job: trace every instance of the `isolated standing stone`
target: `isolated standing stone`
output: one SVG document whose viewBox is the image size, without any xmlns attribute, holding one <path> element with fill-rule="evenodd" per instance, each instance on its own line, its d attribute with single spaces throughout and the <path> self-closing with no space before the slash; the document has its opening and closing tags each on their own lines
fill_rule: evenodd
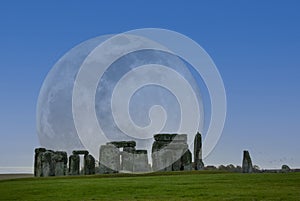
<svg viewBox="0 0 300 201">
<path fill-rule="evenodd" d="M 281 173 L 282 172 L 286 173 L 291 171 L 290 167 L 287 165 L 282 165 L 281 169 Z"/>
<path fill-rule="evenodd" d="M 194 144 L 194 156 L 195 170 L 202 170 L 204 168 L 204 164 L 202 158 L 202 138 L 200 133 L 199 132 L 195 135 Z"/>
<path fill-rule="evenodd" d="M 243 154 L 242 170 L 243 173 L 251 173 L 253 172 L 253 168 L 252 163 L 249 152 L 248 151 L 244 151 Z"/>
</svg>

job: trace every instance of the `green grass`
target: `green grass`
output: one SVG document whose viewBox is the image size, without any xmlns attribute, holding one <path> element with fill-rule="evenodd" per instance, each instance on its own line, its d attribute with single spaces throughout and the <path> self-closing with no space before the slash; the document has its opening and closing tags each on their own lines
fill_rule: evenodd
<svg viewBox="0 0 300 201">
<path fill-rule="evenodd" d="M 143 175 L 128 175 L 124 174 L 69 177 L 37 178 L 30 178 L 7 180 L 0 181 L 0 200 L 34 200 L 38 201 L 45 200 L 57 201 L 62 200 L 66 201 L 71 200 L 85 201 L 98 200 L 196 200 L 247 200 L 251 201 L 258 200 L 283 200 L 300 201 L 300 173 L 274 174 L 243 174 L 231 173 L 209 172 L 206 171 L 200 172 L 193 171 L 189 172 L 156 173 Z"/>
</svg>

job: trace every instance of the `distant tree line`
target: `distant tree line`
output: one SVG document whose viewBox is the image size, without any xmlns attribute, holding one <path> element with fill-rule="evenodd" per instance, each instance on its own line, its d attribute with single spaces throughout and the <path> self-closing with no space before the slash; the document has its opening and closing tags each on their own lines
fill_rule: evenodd
<svg viewBox="0 0 300 201">
<path fill-rule="evenodd" d="M 238 173 L 242 172 L 242 167 L 237 165 L 237 166 L 232 165 L 234 164 L 230 164 L 226 166 L 225 165 L 221 165 L 217 167 L 212 165 L 209 165 L 204 168 L 204 170 L 216 170 L 228 172 L 234 172 Z M 256 165 L 254 165 L 253 168 L 253 172 L 257 173 L 262 171 L 261 170 L 260 167 Z"/>
</svg>

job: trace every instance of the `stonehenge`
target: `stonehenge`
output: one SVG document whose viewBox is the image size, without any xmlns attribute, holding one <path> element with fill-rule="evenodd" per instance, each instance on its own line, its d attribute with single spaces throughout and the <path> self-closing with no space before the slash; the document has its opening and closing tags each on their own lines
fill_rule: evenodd
<svg viewBox="0 0 300 201">
<path fill-rule="evenodd" d="M 48 150 L 44 148 L 35 148 L 34 167 L 34 175 L 37 177 L 75 175 L 107 174 L 123 172 L 136 173 L 154 171 L 179 171 L 202 170 L 204 166 L 202 159 L 202 146 L 201 133 L 196 133 L 194 141 L 194 166 L 192 160 L 192 154 L 187 143 L 187 134 L 155 134 L 151 152 L 152 165 L 150 165 L 148 158 L 148 151 L 136 149 L 136 141 L 117 141 L 109 142 L 99 147 L 99 160 L 97 168 L 96 165 L 96 159 L 86 150 L 74 150 L 68 158 L 66 151 L 58 151 Z M 250 157 L 248 152 L 248 156 L 243 165 L 243 170 L 251 171 L 252 164 L 249 166 Z M 83 155 L 83 164 L 80 164 L 82 160 Z"/>
<path fill-rule="evenodd" d="M 251 158 L 249 152 L 245 150 L 243 153 L 242 169 L 242 172 L 245 173 L 251 173 L 253 172 L 253 168 Z"/>
</svg>

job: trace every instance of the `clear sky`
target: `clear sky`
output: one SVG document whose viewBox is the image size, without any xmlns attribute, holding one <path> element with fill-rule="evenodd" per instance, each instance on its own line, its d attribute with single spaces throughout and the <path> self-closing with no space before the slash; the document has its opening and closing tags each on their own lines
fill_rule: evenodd
<svg viewBox="0 0 300 201">
<path fill-rule="evenodd" d="M 124 32 L 133 29 L 151 27 L 169 29 L 182 33 L 196 41 L 210 54 L 217 66 L 223 79 L 227 94 L 228 108 L 226 124 L 222 136 L 214 150 L 204 162 L 208 165 L 230 164 L 241 165 L 242 150 L 249 149 L 253 162 L 263 168 L 280 168 L 283 163 L 295 168 L 300 166 L 300 64 L 300 4 L 299 0 L 277 1 L 273 0 L 183 1 L 92 1 L 11 1 L 1 1 L 0 10 L 0 88 L 1 92 L 0 107 L 0 172 L 15 171 L 31 171 L 34 148 L 39 146 L 36 130 L 36 104 L 40 88 L 48 72 L 58 59 L 68 50 L 81 42 L 99 35 Z"/>
</svg>

